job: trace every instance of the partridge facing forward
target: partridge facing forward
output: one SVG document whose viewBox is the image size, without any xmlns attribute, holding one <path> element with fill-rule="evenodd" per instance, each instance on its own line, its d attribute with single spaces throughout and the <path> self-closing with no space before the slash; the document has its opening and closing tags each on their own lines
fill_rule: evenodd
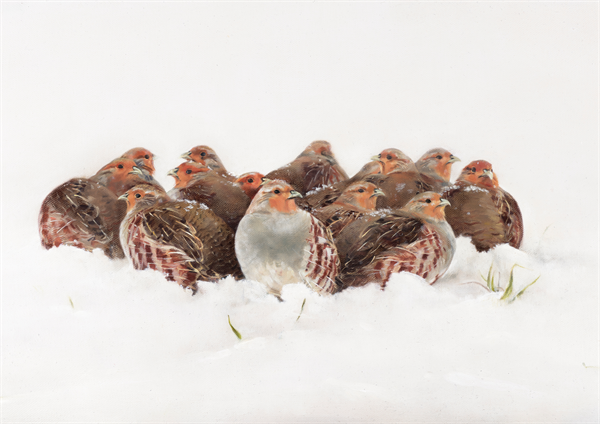
<svg viewBox="0 0 600 424">
<path fill-rule="evenodd" d="M 449 202 L 436 193 L 426 192 L 416 196 L 401 210 L 388 213 L 380 217 L 374 216 L 364 216 L 349 226 L 339 235 L 337 243 L 343 263 L 338 280 L 342 288 L 353 286 L 361 286 L 371 283 L 380 284 L 383 289 L 392 274 L 404 271 L 418 275 L 431 284 L 438 280 L 449 267 L 456 248 L 454 233 L 444 218 L 444 208 Z"/>
<path fill-rule="evenodd" d="M 185 162 L 168 173 L 176 179 L 176 186 L 169 192 L 170 198 L 195 201 L 204 204 L 221 218 L 235 231 L 249 205 L 251 200 L 238 184 L 222 177 L 221 175 L 199 164 L 192 162 Z"/>
<path fill-rule="evenodd" d="M 387 149 L 372 158 L 380 162 L 383 170 L 383 175 L 373 175 L 365 178 L 365 180 L 374 184 L 382 190 L 385 195 L 379 198 L 377 202 L 377 209 L 383 209 L 387 208 L 396 209 L 403 207 L 417 194 L 432 190 L 431 186 L 423 181 L 421 174 L 417 169 L 413 161 L 401 151 L 397 149 Z"/>
<path fill-rule="evenodd" d="M 422 180 L 431 185 L 433 191 L 441 193 L 443 189 L 451 185 L 450 180 L 452 164 L 461 160 L 442 148 L 435 148 L 426 152 L 416 163 L 417 170 L 421 173 Z"/>
<path fill-rule="evenodd" d="M 319 219 L 330 231 L 335 241 L 339 233 L 350 224 L 362 216 L 370 213 L 374 211 L 376 206 L 377 197 L 385 194 L 373 184 L 368 182 L 357 182 L 349 186 L 334 203 L 314 210 L 313 215 Z"/>
<path fill-rule="evenodd" d="M 315 141 L 310 144 L 294 161 L 282 167 L 267 174 L 265 178 L 269 180 L 281 180 L 286 182 L 303 195 L 312 190 L 339 182 L 348 179 L 348 176 L 337 162 L 331 149 L 331 145 L 326 141 Z"/>
<path fill-rule="evenodd" d="M 216 281 L 229 275 L 238 279 L 242 277 L 241 271 L 234 252 L 234 233 L 221 219 L 203 205 L 194 202 L 165 200 L 162 193 L 146 185 L 133 188 L 121 196 L 127 203 L 127 215 L 120 226 L 120 239 L 126 255 L 131 261 L 135 269 L 141 270 L 148 268 L 160 271 L 165 274 L 166 278 L 194 291 L 197 289 L 196 280 Z"/>
<path fill-rule="evenodd" d="M 136 184 L 146 182 L 142 172 L 131 159 L 119 158 L 104 166 L 97 174 L 90 178 L 75 178 L 70 180 L 51 191 L 42 203 L 38 220 L 40 237 L 43 247 L 48 249 L 54 246 L 69 245 L 90 251 L 99 247 L 109 258 L 123 258 L 124 254 L 120 245 L 118 234 L 119 225 L 125 214 L 125 203 L 118 200 L 118 196 Z"/>
<path fill-rule="evenodd" d="M 444 197 L 449 200 L 452 205 L 446 212 L 448 222 L 453 229 L 456 236 L 469 236 L 478 251 L 487 251 L 499 244 L 507 243 L 513 247 L 519 248 L 523 238 L 523 221 L 520 209 L 515 199 L 507 192 L 499 187 L 498 180 L 490 162 L 480 160 L 472 162 L 465 167 L 454 185 L 445 192 Z"/>
<path fill-rule="evenodd" d="M 296 206 L 294 199 L 301 195 L 288 184 L 282 181 L 275 180 L 265 183 L 253 200 L 238 228 L 235 239 L 235 250 L 245 277 L 263 283 L 271 294 L 279 296 L 283 285 L 302 282 L 320 294 L 333 293 L 338 290 L 335 281 L 339 265 L 336 249 L 326 228 L 314 216 Z"/>
</svg>

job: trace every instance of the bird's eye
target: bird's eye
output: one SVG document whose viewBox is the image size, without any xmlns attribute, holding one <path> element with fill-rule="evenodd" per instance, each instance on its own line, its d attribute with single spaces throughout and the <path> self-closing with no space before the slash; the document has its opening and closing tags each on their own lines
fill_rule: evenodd
<svg viewBox="0 0 600 424">
<path fill-rule="evenodd" d="M 276 189 L 275 191 L 274 189 L 274 194 L 280 194 L 280 190 Z"/>
<path fill-rule="evenodd" d="M 472 172 L 476 172 L 476 168 L 474 166 L 471 170 Z"/>
<path fill-rule="evenodd" d="M 146 154 L 144 157 L 145 159 L 149 159 L 150 158 L 149 155 Z"/>
<path fill-rule="evenodd" d="M 392 156 L 391 155 L 387 155 L 386 159 L 387 158 L 389 160 L 393 159 L 392 158 Z"/>
<path fill-rule="evenodd" d="M 365 190 L 361 188 L 361 189 L 358 190 L 359 193 L 363 193 Z"/>
<path fill-rule="evenodd" d="M 206 154 L 206 152 L 202 152 L 201 155 L 203 158 Z"/>
<path fill-rule="evenodd" d="M 119 169 L 122 169 L 123 167 L 122 163 L 121 165 L 120 163 L 118 166 Z"/>
<path fill-rule="evenodd" d="M 186 174 L 191 174 L 192 173 L 191 169 L 187 169 L 189 170 L 186 170 Z"/>
<path fill-rule="evenodd" d="M 255 181 L 251 178 L 250 177 L 247 181 L 249 182 L 247 183 L 252 183 Z"/>
<path fill-rule="evenodd" d="M 443 158 L 441 157 L 443 156 L 439 155 L 435 157 L 437 158 L 436 159 L 440 160 Z"/>
<path fill-rule="evenodd" d="M 141 198 L 141 194 L 137 193 L 135 195 L 136 198 Z"/>
<path fill-rule="evenodd" d="M 426 199 L 425 202 L 427 203 L 431 203 L 431 199 Z"/>
</svg>

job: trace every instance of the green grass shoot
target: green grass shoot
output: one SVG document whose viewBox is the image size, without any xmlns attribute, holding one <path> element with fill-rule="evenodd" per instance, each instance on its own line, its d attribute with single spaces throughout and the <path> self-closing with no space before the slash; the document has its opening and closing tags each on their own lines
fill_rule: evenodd
<svg viewBox="0 0 600 424">
<path fill-rule="evenodd" d="M 241 340 L 242 339 L 242 335 L 235 329 L 231 323 L 229 315 L 228 316 L 228 321 L 231 328 L 234 333 L 237 337 L 237 338 Z"/>
<path fill-rule="evenodd" d="M 306 299 L 306 297 L 303 301 L 302 306 L 301 304 L 301 309 L 296 321 L 298 321 L 300 317 L 301 316 L 305 305 Z"/>
<path fill-rule="evenodd" d="M 480 273 L 481 277 L 487 285 L 488 290 L 492 292 L 497 292 L 504 291 L 500 299 L 501 300 L 511 303 L 518 298 L 532 285 L 538 281 L 541 275 L 522 289 L 514 296 L 512 296 L 514 285 L 514 271 L 516 267 L 525 268 L 517 264 L 513 265 L 510 271 L 508 282 L 505 288 L 500 287 L 500 273 L 498 273 L 498 278 L 496 281 L 493 268 L 493 262 L 488 271 L 487 277 L 485 277 Z"/>
<path fill-rule="evenodd" d="M 72 297 L 68 297 L 70 303 L 72 308 L 74 309 L 74 304 L 71 298 Z"/>
</svg>

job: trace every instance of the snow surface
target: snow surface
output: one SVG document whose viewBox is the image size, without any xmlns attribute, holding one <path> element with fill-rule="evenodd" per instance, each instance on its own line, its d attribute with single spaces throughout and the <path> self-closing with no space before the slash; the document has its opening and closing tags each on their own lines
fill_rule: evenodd
<svg viewBox="0 0 600 424">
<path fill-rule="evenodd" d="M 598 390 L 598 3 L 252 3 L 23 3 L 2 3 L 2 422 L 526 422 L 598 422 Z M 281 303 L 252 281 L 201 283 L 199 294 L 193 297 L 155 271 L 134 271 L 129 263 L 67 247 L 45 251 L 39 244 L 36 217 L 45 194 L 71 177 L 92 175 L 108 161 L 135 146 L 145 146 L 156 154 L 157 177 L 169 189 L 174 183 L 165 173 L 181 162 L 179 155 L 200 143 L 213 146 L 231 173 L 266 172 L 290 161 L 316 138 L 330 141 L 338 158 L 350 176 L 382 149 L 396 146 L 415 159 L 434 146 L 444 147 L 463 160 L 452 169 L 454 178 L 469 161 L 484 158 L 493 164 L 501 185 L 519 201 L 525 221 L 525 238 L 521 251 L 505 246 L 479 254 L 466 239 L 459 239 L 457 255 L 446 276 L 432 287 L 407 273 L 395 277 L 384 293 L 373 287 L 354 289 L 323 298 L 300 285 L 285 288 Z M 479 285 L 492 263 L 504 286 L 513 264 L 517 289 L 542 276 L 524 295 L 509 305 Z M 243 339 L 238 340 L 228 325 L 228 315 Z"/>
</svg>

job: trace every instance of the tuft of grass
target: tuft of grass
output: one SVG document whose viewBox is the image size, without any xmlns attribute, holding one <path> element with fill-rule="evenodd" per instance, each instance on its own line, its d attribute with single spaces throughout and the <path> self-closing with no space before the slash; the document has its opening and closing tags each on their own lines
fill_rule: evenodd
<svg viewBox="0 0 600 424">
<path fill-rule="evenodd" d="M 231 323 L 229 314 L 228 317 L 228 321 L 231 328 L 234 333 L 237 337 L 237 338 L 241 340 L 242 339 L 242 335 L 235 329 Z"/>
<path fill-rule="evenodd" d="M 585 368 L 593 368 L 597 369 L 600 367 L 594 366 L 590 366 L 586 365 L 583 361 L 582 364 Z"/>
<path fill-rule="evenodd" d="M 306 299 L 306 297 L 303 301 L 302 306 L 301 304 L 301 309 L 296 321 L 298 321 L 300 319 L 300 315 L 301 316 L 305 305 Z"/>
<path fill-rule="evenodd" d="M 503 293 L 499 300 L 511 303 L 521 296 L 529 287 L 538 281 L 541 275 L 521 289 L 516 295 L 511 297 L 514 285 L 514 271 L 516 267 L 525 268 L 517 264 L 513 265 L 510 271 L 508 282 L 505 288 L 500 287 L 501 274 L 498 271 L 498 279 L 495 281 L 495 273 L 493 269 L 493 262 L 488 271 L 487 277 L 485 277 L 480 273 L 482 278 L 486 283 L 488 291 L 494 292 L 498 292 L 502 291 Z"/>
<path fill-rule="evenodd" d="M 71 306 L 74 310 L 74 304 L 70 296 L 68 298 Z"/>
</svg>

